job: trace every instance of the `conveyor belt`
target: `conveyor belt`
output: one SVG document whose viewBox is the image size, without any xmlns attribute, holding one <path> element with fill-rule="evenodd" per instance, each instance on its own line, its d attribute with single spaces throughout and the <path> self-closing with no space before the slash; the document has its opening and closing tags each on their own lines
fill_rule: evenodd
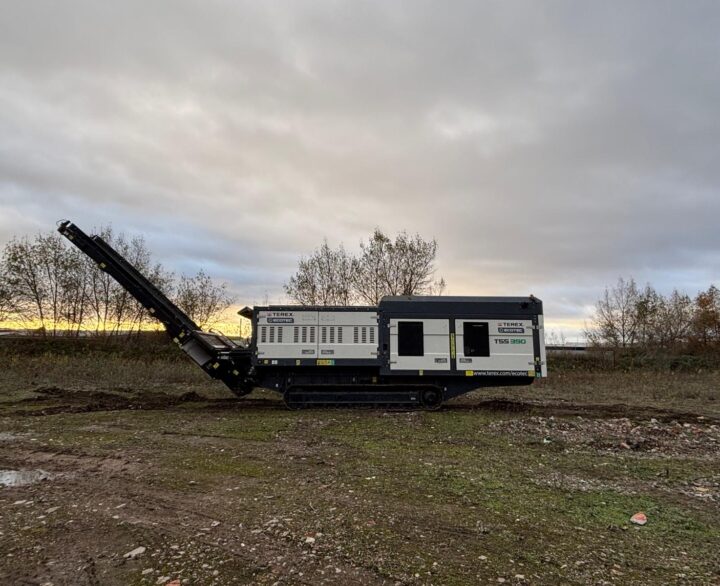
<svg viewBox="0 0 720 586">
<path fill-rule="evenodd" d="M 252 389 L 253 381 L 249 375 L 250 367 L 250 351 L 236 344 L 223 335 L 202 331 L 197 324 L 119 253 L 97 235 L 89 236 L 74 224 L 68 221 L 64 221 L 59 224 L 58 231 L 89 257 L 95 261 L 100 269 L 106 272 L 111 276 L 165 326 L 167 333 L 191 359 L 204 369 L 213 378 L 220 379 L 238 395 L 246 394 Z"/>
</svg>

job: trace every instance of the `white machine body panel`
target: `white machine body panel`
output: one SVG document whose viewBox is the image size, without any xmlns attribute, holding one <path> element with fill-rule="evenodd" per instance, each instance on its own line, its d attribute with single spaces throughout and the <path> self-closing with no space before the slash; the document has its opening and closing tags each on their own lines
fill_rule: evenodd
<svg viewBox="0 0 720 586">
<path fill-rule="evenodd" d="M 535 369 L 533 341 L 533 325 L 531 320 L 458 319 L 455 320 L 457 369 L 468 371 L 521 371 L 528 372 Z M 487 334 L 487 346 L 479 349 L 471 344 L 465 337 L 466 323 L 470 329 L 475 326 L 486 328 Z"/>
<path fill-rule="evenodd" d="M 446 371 L 450 370 L 450 352 L 449 319 L 398 319 L 392 318 L 389 323 L 390 333 L 390 370 L 399 370 Z M 418 355 L 408 355 L 403 353 L 399 343 L 399 329 L 403 323 L 416 324 L 421 324 L 421 336 L 422 344 L 418 343 Z"/>
<path fill-rule="evenodd" d="M 319 315 L 319 326 L 318 357 L 322 359 L 376 359 L 378 354 L 378 312 L 366 311 L 343 311 L 339 312 L 321 311 Z"/>
<path fill-rule="evenodd" d="M 318 359 L 318 311 L 262 311 L 258 314 L 257 325 L 257 352 L 258 358 L 267 359 Z"/>
<path fill-rule="evenodd" d="M 376 311 L 271 311 L 259 311 L 257 322 L 257 355 L 259 359 L 285 359 L 306 360 L 329 359 L 359 359 L 370 360 L 378 358 L 378 316 Z"/>
</svg>

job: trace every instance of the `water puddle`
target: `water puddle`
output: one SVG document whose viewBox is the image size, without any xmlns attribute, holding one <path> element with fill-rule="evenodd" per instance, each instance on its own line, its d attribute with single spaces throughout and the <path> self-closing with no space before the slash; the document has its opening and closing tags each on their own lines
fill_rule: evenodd
<svg viewBox="0 0 720 586">
<path fill-rule="evenodd" d="M 50 474 L 42 470 L 0 470 L 0 486 L 11 487 L 26 486 L 44 480 L 51 478 Z"/>
</svg>

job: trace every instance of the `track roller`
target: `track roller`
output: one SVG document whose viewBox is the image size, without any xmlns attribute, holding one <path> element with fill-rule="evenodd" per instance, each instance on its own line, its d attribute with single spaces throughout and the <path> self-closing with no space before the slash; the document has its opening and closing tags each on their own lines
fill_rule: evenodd
<svg viewBox="0 0 720 586">
<path fill-rule="evenodd" d="M 431 410 L 436 410 L 440 408 L 444 399 L 442 388 L 436 386 L 432 386 L 421 389 L 420 398 L 422 406 L 426 409 Z"/>
</svg>

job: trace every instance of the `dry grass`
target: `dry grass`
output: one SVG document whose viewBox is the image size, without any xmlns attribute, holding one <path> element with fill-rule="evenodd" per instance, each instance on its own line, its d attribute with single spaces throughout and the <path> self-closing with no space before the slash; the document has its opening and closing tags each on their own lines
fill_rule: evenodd
<svg viewBox="0 0 720 586">
<path fill-rule="evenodd" d="M 720 416 L 720 371 L 682 372 L 637 369 L 630 371 L 550 371 L 550 378 L 535 382 L 531 387 L 522 387 L 481 390 L 459 399 L 460 403 L 477 401 L 479 397 L 488 397 L 581 405 L 626 405 L 643 409 L 648 407 L 706 415 Z"/>
</svg>

